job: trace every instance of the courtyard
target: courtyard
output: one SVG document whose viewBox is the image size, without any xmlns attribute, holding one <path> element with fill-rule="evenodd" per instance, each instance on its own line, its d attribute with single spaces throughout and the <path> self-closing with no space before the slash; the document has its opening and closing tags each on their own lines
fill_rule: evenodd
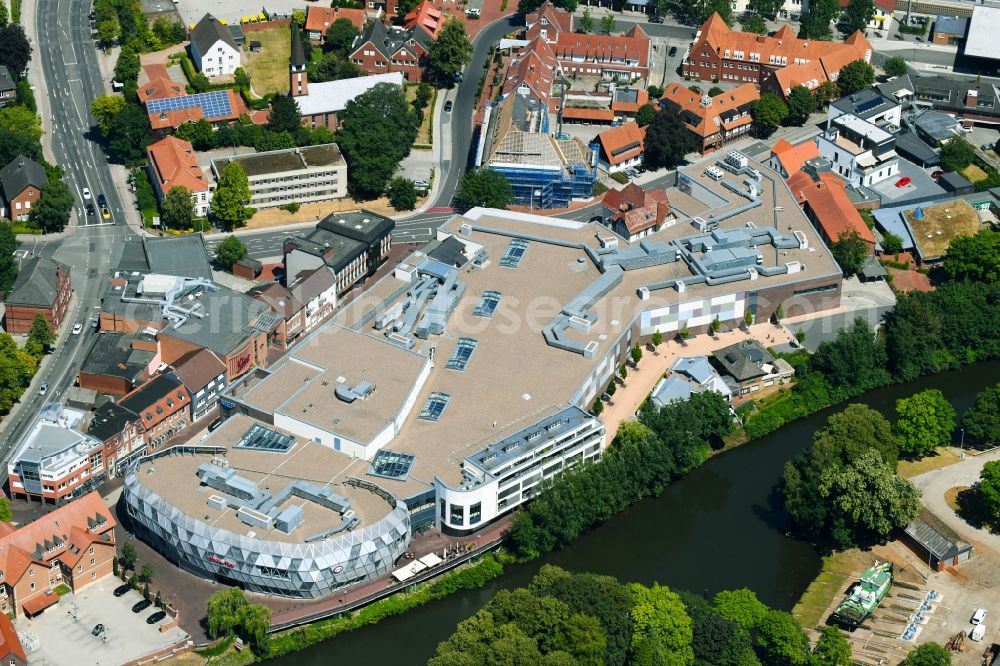
<svg viewBox="0 0 1000 666">
<path fill-rule="evenodd" d="M 250 78 L 252 91 L 259 97 L 271 92 L 286 94 L 289 89 L 289 70 L 291 39 L 291 33 L 288 25 L 260 30 L 247 31 L 243 55 L 245 69 Z M 259 53 L 250 53 L 249 44 L 253 41 L 260 41 L 261 49 Z"/>
</svg>

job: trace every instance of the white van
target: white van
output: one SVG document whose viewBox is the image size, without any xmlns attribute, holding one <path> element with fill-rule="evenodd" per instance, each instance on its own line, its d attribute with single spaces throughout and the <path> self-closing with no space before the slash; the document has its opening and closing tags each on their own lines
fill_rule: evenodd
<svg viewBox="0 0 1000 666">
<path fill-rule="evenodd" d="M 979 625 L 983 623 L 987 614 L 987 609 L 983 608 L 978 608 L 974 613 L 971 619 L 971 624 L 975 625 Z"/>
<path fill-rule="evenodd" d="M 974 628 L 969 634 L 969 638 L 974 641 L 982 641 L 985 635 L 986 629 L 984 624 L 977 624 Z"/>
</svg>

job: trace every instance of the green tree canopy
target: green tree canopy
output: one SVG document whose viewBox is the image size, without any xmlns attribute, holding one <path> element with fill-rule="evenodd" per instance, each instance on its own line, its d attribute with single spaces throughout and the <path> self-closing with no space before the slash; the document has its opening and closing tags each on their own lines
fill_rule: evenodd
<svg viewBox="0 0 1000 666">
<path fill-rule="evenodd" d="M 13 517 L 10 502 L 5 496 L 0 499 L 0 522 L 9 523 Z"/>
<path fill-rule="evenodd" d="M 137 82 L 139 73 L 141 68 L 140 59 L 138 54 L 131 45 L 127 44 L 121 48 L 114 70 L 114 78 L 120 83 L 124 84 Z"/>
<path fill-rule="evenodd" d="M 947 170 L 952 171 L 960 171 L 977 161 L 974 147 L 963 137 L 959 136 L 951 139 L 942 145 L 940 152 L 940 158 L 942 166 Z"/>
<path fill-rule="evenodd" d="M 772 92 L 765 92 L 754 102 L 751 113 L 759 132 L 766 136 L 774 132 L 788 117 L 789 109 L 786 103 L 776 94 Z"/>
<path fill-rule="evenodd" d="M 899 56 L 894 56 L 885 60 L 883 67 L 886 76 L 891 77 L 898 77 L 904 75 L 908 72 L 908 65 L 906 60 Z"/>
<path fill-rule="evenodd" d="M 821 630 L 817 642 L 812 651 L 811 666 L 851 666 L 853 662 L 851 644 L 837 628 L 832 626 L 824 626 Z"/>
<path fill-rule="evenodd" d="M 247 176 L 242 166 L 237 162 L 229 162 L 224 168 L 219 178 L 218 184 L 212 198 L 211 215 L 228 229 L 241 227 L 255 213 L 254 209 L 247 207 L 251 197 Z"/>
<path fill-rule="evenodd" d="M 896 428 L 901 452 L 911 457 L 918 458 L 932 453 L 936 447 L 949 444 L 954 430 L 956 413 L 951 404 L 938 389 L 927 389 L 909 397 L 897 400 L 896 409 L 897 417 Z"/>
<path fill-rule="evenodd" d="M 886 231 L 883 235 L 882 245 L 884 253 L 888 255 L 894 255 L 903 251 L 903 241 L 900 236 L 892 232 Z"/>
<path fill-rule="evenodd" d="M 801 666 L 809 662 L 808 640 L 797 621 L 791 614 L 775 610 L 769 610 L 761 620 L 757 628 L 755 641 L 761 661 L 769 666 Z"/>
<path fill-rule="evenodd" d="M 202 119 L 192 122 L 187 122 L 183 124 L 173 133 L 177 137 L 191 142 L 194 149 L 200 151 L 210 150 L 219 146 L 215 129 L 210 121 Z"/>
<path fill-rule="evenodd" d="M 328 53 L 323 55 L 317 60 L 310 63 L 309 78 L 311 82 L 322 82 L 354 78 L 365 75 L 363 70 L 357 65 L 349 60 L 334 53 Z"/>
<path fill-rule="evenodd" d="M 19 349 L 11 336 L 6 333 L 0 333 L 0 414 L 7 414 L 14 404 L 21 396 L 33 377 L 37 368 L 38 362 L 37 356 L 24 349 Z"/>
<path fill-rule="evenodd" d="M 134 547 L 131 543 L 126 542 L 122 548 L 122 554 L 121 558 L 123 567 L 127 570 L 135 569 L 134 568 L 137 561 L 137 554 Z"/>
<path fill-rule="evenodd" d="M 116 17 L 97 23 L 98 36 L 102 44 L 106 47 L 114 43 L 118 37 L 120 32 L 120 26 Z"/>
<path fill-rule="evenodd" d="M 7 8 L 5 2 L 0 2 L 0 27 L 3 27 L 7 25 L 9 21 L 9 16 Z"/>
<path fill-rule="evenodd" d="M 962 426 L 970 437 L 982 444 L 984 448 L 1000 441 L 1000 384 L 988 387 L 978 394 L 973 404 L 962 416 Z"/>
<path fill-rule="evenodd" d="M 349 102 L 341 116 L 343 126 L 338 135 L 339 144 L 348 165 L 349 186 L 353 197 L 359 201 L 376 197 L 382 194 L 401 160 L 408 155 L 416 135 L 417 126 L 415 114 L 400 88 L 389 84 L 379 84 Z M 371 150 L 371 146 L 379 146 L 379 150 Z"/>
<path fill-rule="evenodd" d="M 691 621 L 679 596 L 667 588 L 654 583 L 651 588 L 636 584 L 629 585 L 628 590 L 633 602 L 632 613 L 633 632 L 632 637 L 632 647 L 634 651 L 644 643 L 653 655 L 653 663 L 683 665 L 692 663 L 694 659 L 692 644 L 693 637 Z"/>
<path fill-rule="evenodd" d="M 873 67 L 863 60 L 859 59 L 845 65 L 841 70 L 837 79 L 837 83 L 842 95 L 847 95 L 870 87 L 874 84 L 875 78 L 875 71 Z"/>
<path fill-rule="evenodd" d="M 602 32 L 609 35 L 616 31 L 616 20 L 613 14 L 605 14 L 601 19 L 600 23 Z"/>
<path fill-rule="evenodd" d="M 639 108 L 635 115 L 635 120 L 639 127 L 644 127 L 650 125 L 653 121 L 657 113 L 655 107 L 651 104 L 645 104 Z"/>
<path fill-rule="evenodd" d="M 472 46 L 463 22 L 453 17 L 447 20 L 441 28 L 435 41 L 432 42 L 427 56 L 427 62 L 432 74 L 438 81 L 447 82 L 453 81 L 456 74 L 462 71 L 470 61 L 472 56 Z"/>
<path fill-rule="evenodd" d="M 594 20 L 589 7 L 585 7 L 583 13 L 578 22 L 579 29 L 585 33 L 593 32 L 594 28 Z"/>
<path fill-rule="evenodd" d="M 12 76 L 20 78 L 31 58 L 32 48 L 28 40 L 23 27 L 16 22 L 0 27 L 0 64 L 8 67 Z"/>
<path fill-rule="evenodd" d="M 11 225 L 0 222 L 0 297 L 5 296 L 9 291 L 13 285 L 18 271 L 18 267 L 14 254 L 18 246 L 15 234 Z"/>
<path fill-rule="evenodd" d="M 860 271 L 869 252 L 869 246 L 856 230 L 842 231 L 837 241 L 830 245 L 831 253 L 841 268 L 845 277 L 851 277 Z"/>
<path fill-rule="evenodd" d="M 781 9 L 783 5 L 783 0 L 750 0 L 748 5 L 749 11 L 767 19 L 774 20 Z"/>
<path fill-rule="evenodd" d="M 276 95 L 271 101 L 267 129 L 273 132 L 283 132 L 296 133 L 301 127 L 301 116 L 297 101 L 289 95 Z"/>
<path fill-rule="evenodd" d="M 672 110 L 664 109 L 656 114 L 648 127 L 645 142 L 644 163 L 647 169 L 673 168 L 682 162 L 687 154 L 699 148 L 695 140 L 678 114 Z"/>
<path fill-rule="evenodd" d="M 740 23 L 742 31 L 750 33 L 761 34 L 766 34 L 768 30 L 767 24 L 760 14 L 755 13 L 751 11 L 746 11 L 740 19 Z"/>
<path fill-rule="evenodd" d="M 898 458 L 898 446 L 890 423 L 880 412 L 862 404 L 850 404 L 843 411 L 832 414 L 828 419 L 826 425 L 814 434 L 813 454 L 824 467 L 839 464 L 845 464 L 859 457 L 868 450 L 878 451 L 881 457 L 890 467 L 894 466 Z"/>
<path fill-rule="evenodd" d="M 977 491 L 980 499 L 985 509 L 996 519 L 1000 519 L 1000 461 L 989 461 L 983 466 Z"/>
<path fill-rule="evenodd" d="M 250 645 L 256 655 L 266 654 L 268 645 L 267 632 L 270 626 L 271 610 L 260 604 L 251 604 L 241 589 L 233 587 L 214 593 L 207 602 L 206 617 L 209 634 L 214 637 L 237 635 Z"/>
<path fill-rule="evenodd" d="M 834 400 L 841 400 L 890 383 L 892 377 L 886 369 L 887 357 L 884 344 L 870 327 L 865 319 L 857 318 L 851 325 L 839 331 L 835 340 L 821 343 L 812 359 L 811 368 L 823 373 L 831 387 Z M 888 462 L 894 462 L 899 452 L 894 452 L 890 455 L 883 455 Z"/>
<path fill-rule="evenodd" d="M 792 124 L 801 126 L 817 108 L 817 102 L 813 94 L 804 86 L 798 85 L 791 88 L 787 101 L 788 112 L 789 111 L 787 120 Z"/>
<path fill-rule="evenodd" d="M 31 135 L 23 134 L 0 128 L 0 163 L 7 165 L 19 155 L 23 155 L 37 161 L 42 160 L 41 145 L 38 139 Z"/>
<path fill-rule="evenodd" d="M 175 185 L 169 189 L 161 204 L 163 222 L 168 229 L 185 230 L 192 228 L 195 215 L 195 207 L 190 190 L 183 186 Z"/>
<path fill-rule="evenodd" d="M 5 130 L 39 139 L 43 133 L 39 116 L 26 107 L 17 105 L 11 105 L 0 109 L 0 130 Z"/>
<path fill-rule="evenodd" d="M 47 319 L 43 314 L 39 313 L 33 319 L 27 337 L 28 341 L 37 344 L 47 353 L 51 348 L 56 339 L 56 335 Z"/>
<path fill-rule="evenodd" d="M 500 172 L 487 168 L 481 168 L 467 172 L 461 179 L 456 195 L 458 201 L 462 208 L 467 209 L 474 207 L 503 208 L 514 202 L 513 192 L 508 180 Z"/>
<path fill-rule="evenodd" d="M 818 105 L 824 107 L 832 101 L 840 97 L 839 89 L 836 83 L 831 81 L 825 81 L 816 88 L 814 93 Z"/>
<path fill-rule="evenodd" d="M 326 40 L 323 45 L 323 52 L 331 52 L 341 57 L 348 57 L 352 45 L 359 32 L 348 18 L 341 18 L 336 20 L 327 28 L 326 35 Z"/>
<path fill-rule="evenodd" d="M 847 30 L 851 33 L 858 31 L 864 31 L 874 17 L 876 12 L 876 8 L 873 0 L 850 0 L 844 11 L 844 16 Z"/>
<path fill-rule="evenodd" d="M 111 120 L 121 112 L 126 107 L 126 100 L 120 95 L 102 95 L 94 100 L 91 104 L 90 109 L 91 114 L 97 119 L 99 128 L 103 136 L 107 137 L 109 133 Z"/>
<path fill-rule="evenodd" d="M 74 199 L 65 182 L 57 178 L 50 178 L 47 184 L 41 188 L 39 200 L 32 208 L 29 219 L 32 225 L 46 233 L 59 232 L 65 228 L 74 205 Z"/>
<path fill-rule="evenodd" d="M 395 210 L 400 211 L 406 211 L 415 209 L 417 198 L 417 191 L 413 181 L 404 177 L 395 177 L 390 181 L 387 192 L 390 203 Z"/>
<path fill-rule="evenodd" d="M 747 588 L 723 591 L 716 594 L 713 600 L 713 606 L 716 613 L 721 617 L 734 623 L 743 630 L 750 632 L 755 630 L 762 622 L 768 611 L 767 606 L 759 601 L 755 593 Z"/>
<path fill-rule="evenodd" d="M 970 280 L 986 282 L 1000 282 L 1000 233 L 985 227 L 973 236 L 960 236 L 952 240 L 946 252 L 943 263 L 944 272 L 953 280 Z"/>
<path fill-rule="evenodd" d="M 134 104 L 127 104 L 124 109 L 112 118 L 109 122 L 108 154 L 116 162 L 127 165 L 132 165 L 143 162 L 145 158 L 145 150 L 149 143 L 149 118 L 142 108 Z"/>
<path fill-rule="evenodd" d="M 225 239 L 216 247 L 215 258 L 218 264 L 229 271 L 232 265 L 247 255 L 247 248 L 235 235 L 230 235 Z"/>
<path fill-rule="evenodd" d="M 936 643 L 925 643 L 918 646 L 907 655 L 906 659 L 902 662 L 902 666 L 950 666 L 952 663 L 951 654 L 940 645 Z"/>
</svg>

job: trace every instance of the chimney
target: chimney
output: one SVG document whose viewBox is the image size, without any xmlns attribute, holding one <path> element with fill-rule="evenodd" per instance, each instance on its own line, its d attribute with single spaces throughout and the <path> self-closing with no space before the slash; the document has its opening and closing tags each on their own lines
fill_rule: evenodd
<svg viewBox="0 0 1000 666">
<path fill-rule="evenodd" d="M 969 89 L 966 96 L 965 103 L 967 107 L 975 108 L 977 104 L 978 92 L 976 89 Z"/>
</svg>

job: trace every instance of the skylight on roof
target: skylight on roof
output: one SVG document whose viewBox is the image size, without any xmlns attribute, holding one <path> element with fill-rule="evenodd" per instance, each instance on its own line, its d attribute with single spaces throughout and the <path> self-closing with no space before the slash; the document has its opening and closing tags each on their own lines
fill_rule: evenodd
<svg viewBox="0 0 1000 666">
<path fill-rule="evenodd" d="M 501 298 L 501 293 L 496 291 L 488 290 L 483 293 L 480 303 L 474 309 L 473 314 L 480 317 L 487 318 L 492 318 L 494 313 L 498 306 Z"/>
<path fill-rule="evenodd" d="M 450 400 L 450 394 L 439 392 L 433 392 L 430 395 L 419 417 L 420 419 L 432 421 L 438 421 Z"/>
<path fill-rule="evenodd" d="M 446 365 L 446 368 L 451 370 L 464 371 L 473 353 L 478 345 L 477 339 L 465 337 L 461 337 L 455 350 Z"/>
<path fill-rule="evenodd" d="M 234 448 L 281 453 L 287 452 L 294 443 L 294 437 L 277 432 L 259 424 L 254 424 L 234 446 Z"/>
<path fill-rule="evenodd" d="M 376 453 L 368 470 L 368 474 L 385 478 L 400 480 L 406 480 L 415 460 L 415 456 L 408 454 L 385 450 L 381 450 Z"/>
<path fill-rule="evenodd" d="M 523 257 L 528 246 L 528 241 L 522 239 L 516 238 L 511 241 L 500 261 L 500 266 L 513 269 L 517 268 Z"/>
</svg>

